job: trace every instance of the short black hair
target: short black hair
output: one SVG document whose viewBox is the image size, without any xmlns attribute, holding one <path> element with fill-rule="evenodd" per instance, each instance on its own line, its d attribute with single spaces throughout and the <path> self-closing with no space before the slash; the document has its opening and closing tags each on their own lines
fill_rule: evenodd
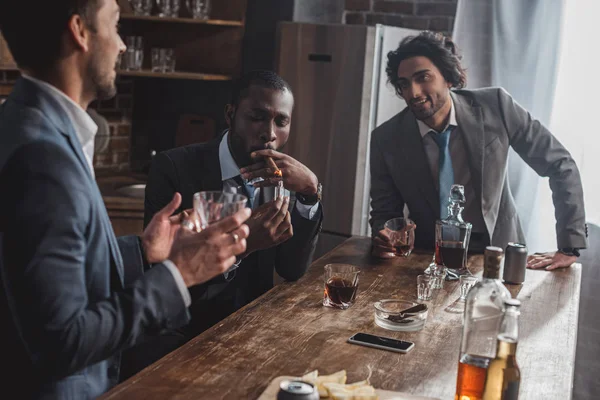
<svg viewBox="0 0 600 400">
<path fill-rule="evenodd" d="M 288 91 L 293 95 L 290 85 L 280 76 L 275 72 L 268 70 L 253 70 L 248 72 L 235 81 L 233 85 L 232 92 L 231 104 L 237 107 L 243 98 L 244 99 L 248 94 L 248 89 L 252 86 L 259 86 L 257 87 L 272 89 L 280 91 Z"/>
<path fill-rule="evenodd" d="M 85 23 L 94 31 L 96 15 L 102 0 L 0 0 L 0 29 L 17 64 L 21 68 L 27 68 L 37 71 L 47 68 L 58 60 L 61 54 L 61 38 L 68 26 L 69 19 L 74 15 L 81 15 Z"/>
<path fill-rule="evenodd" d="M 419 35 L 407 37 L 401 41 L 397 49 L 388 53 L 388 60 L 386 68 L 386 73 L 388 78 L 388 82 L 392 84 L 397 94 L 401 97 L 401 91 L 398 81 L 398 69 L 401 62 L 409 58 L 419 56 L 423 56 L 429 58 L 442 74 L 445 80 L 451 84 L 453 88 L 462 88 L 466 86 L 466 73 L 460 62 L 461 57 L 458 53 L 457 47 L 454 43 L 451 38 L 447 37 L 442 34 L 429 31 L 423 31 Z"/>
</svg>

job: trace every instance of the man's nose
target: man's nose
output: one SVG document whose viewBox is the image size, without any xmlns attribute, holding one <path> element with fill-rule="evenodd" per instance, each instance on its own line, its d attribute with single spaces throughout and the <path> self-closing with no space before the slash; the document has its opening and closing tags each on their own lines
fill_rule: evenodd
<svg viewBox="0 0 600 400">
<path fill-rule="evenodd" d="M 414 98 L 412 99 L 420 98 L 422 95 L 421 86 L 413 82 L 409 85 L 408 95 L 409 94 L 408 98 Z"/>
<path fill-rule="evenodd" d="M 276 126 L 275 121 L 271 121 L 266 122 L 261 135 L 261 139 L 265 141 L 266 143 L 271 142 L 276 140 L 276 133 L 275 135 Z"/>
</svg>

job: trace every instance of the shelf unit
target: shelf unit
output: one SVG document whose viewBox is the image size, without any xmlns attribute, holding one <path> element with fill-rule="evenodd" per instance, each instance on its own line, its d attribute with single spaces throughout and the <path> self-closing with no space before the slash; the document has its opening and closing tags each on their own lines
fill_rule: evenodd
<svg viewBox="0 0 600 400">
<path fill-rule="evenodd" d="M 184 72 L 180 71 L 161 73 L 163 72 L 154 72 L 150 70 L 139 70 L 135 71 L 127 70 L 118 70 L 117 73 L 122 76 L 156 78 L 165 79 L 183 79 L 192 80 L 215 81 L 223 81 L 230 80 L 234 77 L 231 76 L 215 74 L 208 74 L 193 72 Z"/>
<path fill-rule="evenodd" d="M 130 21 L 142 21 L 162 23 L 175 23 L 192 24 L 207 25 L 222 26 L 239 27 L 243 27 L 244 25 L 242 21 L 227 20 L 211 19 L 205 20 L 183 17 L 170 17 L 148 16 L 141 16 L 130 14 L 121 14 L 121 20 Z"/>
</svg>

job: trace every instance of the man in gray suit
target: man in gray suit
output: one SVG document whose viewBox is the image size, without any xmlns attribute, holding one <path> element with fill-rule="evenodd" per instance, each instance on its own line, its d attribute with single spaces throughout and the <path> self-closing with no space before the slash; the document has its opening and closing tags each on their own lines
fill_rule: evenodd
<svg viewBox="0 0 600 400">
<path fill-rule="evenodd" d="M 15 399 L 85 399 L 98 397 L 117 381 L 120 352 L 146 336 L 187 324 L 190 318 L 187 308 L 191 302 L 188 287 L 206 282 L 230 268 L 237 254 L 244 253 L 248 227 L 241 224 L 251 215 L 246 209 L 198 233 L 181 229 L 178 219 L 170 216 L 181 204 L 181 195 L 177 193 L 149 224 L 141 237 L 116 238 L 94 178 L 92 159 L 96 126 L 84 109 L 96 98 L 108 98 L 115 94 L 115 68 L 117 57 L 125 49 L 117 31 L 119 8 L 114 0 L 21 0 L 0 2 L 0 28 L 23 74 L 8 99 L 0 107 L 0 337 L 0 352 L 10 364 L 0 376 L 1 397 Z M 144 273 L 144 260 L 154 266 Z M 30 32 L 32 25 L 43 34 L 34 35 Z"/>
<path fill-rule="evenodd" d="M 570 266 L 579 256 L 578 250 L 586 247 L 587 238 L 581 180 L 577 167 L 570 154 L 547 129 L 500 88 L 465 90 L 466 77 L 454 44 L 449 38 L 430 32 L 423 32 L 419 36 L 404 39 L 397 49 L 388 54 L 387 75 L 397 94 L 406 101 L 408 107 L 373 131 L 370 156 L 373 246 L 373 255 L 386 258 L 394 251 L 382 227 L 388 219 L 402 215 L 406 205 L 417 226 L 415 246 L 427 248 L 434 246 L 434 221 L 446 217 L 449 191 L 452 184 L 464 185 L 467 200 L 462 216 L 473 225 L 470 250 L 480 251 L 490 244 L 504 248 L 510 241 L 524 243 L 525 239 L 507 179 L 507 159 L 510 146 L 541 176 L 549 177 L 555 207 L 557 244 L 558 251 L 529 259 L 528 267 L 552 269 Z"/>
</svg>

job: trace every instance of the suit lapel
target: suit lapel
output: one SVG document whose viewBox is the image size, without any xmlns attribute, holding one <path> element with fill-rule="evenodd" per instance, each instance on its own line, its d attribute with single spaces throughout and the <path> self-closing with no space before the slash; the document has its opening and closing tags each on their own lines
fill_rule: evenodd
<svg viewBox="0 0 600 400">
<path fill-rule="evenodd" d="M 51 96 L 41 89 L 34 83 L 24 78 L 20 78 L 15 87 L 18 97 L 27 104 L 41 110 L 57 129 L 66 138 L 70 148 L 78 160 L 83 172 L 88 178 L 89 183 L 93 193 L 93 200 L 97 202 L 99 209 L 105 211 L 99 213 L 101 221 L 109 243 L 110 250 L 117 272 L 119 279 L 123 284 L 123 263 L 118 244 L 103 201 L 95 180 L 91 172 L 84 155 L 71 120 L 70 120 L 60 104 Z"/>
<path fill-rule="evenodd" d="M 197 171 L 201 182 L 201 190 L 223 190 L 223 185 L 219 155 L 219 145 L 222 138 L 222 135 L 215 140 L 200 154 L 195 155 L 195 159 L 201 163 L 201 169 Z"/>
<path fill-rule="evenodd" d="M 478 195 L 482 211 L 486 210 L 482 206 L 487 203 L 483 201 L 483 175 L 484 167 L 485 133 L 481 110 L 479 106 L 472 104 L 469 99 L 454 92 L 450 92 L 454 103 L 459 131 L 466 146 L 467 157 L 468 161 L 475 193 Z"/>
<path fill-rule="evenodd" d="M 124 267 L 122 258 L 116 237 L 115 236 L 103 199 L 96 182 L 91 172 L 84 155 L 80 144 L 73 127 L 72 122 L 65 126 L 69 127 L 60 131 L 67 137 L 67 138 L 72 150 L 73 150 L 87 175 L 89 179 L 89 183 L 92 188 L 97 205 L 102 212 L 100 212 L 100 217 L 102 222 L 103 228 L 106 233 L 109 244 L 110 251 L 112 256 L 119 280 L 122 286 L 124 285 Z"/>
<path fill-rule="evenodd" d="M 411 172 L 412 179 L 411 186 L 418 188 L 422 196 L 433 210 L 435 215 L 439 216 L 439 197 L 433 180 L 433 176 L 426 156 L 415 116 L 412 112 L 407 112 L 404 117 L 400 122 L 398 135 L 394 135 L 398 141 L 393 147 L 401 149 L 402 152 L 406 170 Z"/>
</svg>

